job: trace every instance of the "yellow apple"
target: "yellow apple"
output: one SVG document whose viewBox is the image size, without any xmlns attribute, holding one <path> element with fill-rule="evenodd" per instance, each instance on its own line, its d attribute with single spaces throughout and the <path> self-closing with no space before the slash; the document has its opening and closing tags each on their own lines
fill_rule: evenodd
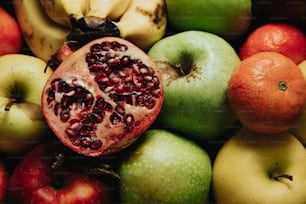
<svg viewBox="0 0 306 204">
<path fill-rule="evenodd" d="M 304 111 L 303 115 L 301 117 L 290 129 L 291 132 L 299 139 L 300 139 L 303 144 L 306 145 L 306 105 L 305 103 Z M 306 59 L 299 64 L 298 65 L 300 68 L 306 80 Z"/>
<path fill-rule="evenodd" d="M 306 152 L 304 147 L 298 139 L 288 132 L 271 135 L 258 134 L 243 128 L 229 139 L 220 150 L 217 155 L 213 165 L 213 175 L 212 184 L 214 196 L 217 203 L 236 204 L 253 204 L 257 203 L 264 204 L 305 204 L 306 202 Z"/>
<path fill-rule="evenodd" d="M 8 54 L 0 57 L 0 151 L 11 154 L 18 154 L 25 151 L 34 144 L 40 141 L 45 136 L 49 129 L 45 122 L 41 109 L 41 96 L 43 87 L 49 77 L 53 72 L 50 68 L 46 70 L 46 62 L 34 56 L 19 54 Z"/>
</svg>

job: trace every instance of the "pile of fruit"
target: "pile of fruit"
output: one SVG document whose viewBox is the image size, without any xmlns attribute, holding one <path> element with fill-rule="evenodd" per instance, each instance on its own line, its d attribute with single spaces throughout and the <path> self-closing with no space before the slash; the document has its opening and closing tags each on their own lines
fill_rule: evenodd
<svg viewBox="0 0 306 204">
<path fill-rule="evenodd" d="M 58 203 L 62 204 L 79 203 L 107 204 L 116 203 L 174 203 L 271 204 L 306 204 L 306 198 L 306 48 L 306 1 L 286 0 L 279 1 L 243 0 L 200 1 L 174 0 L 26 0 L 8 0 L 0 2 L 0 131 L 0 202 L 13 204 L 28 203 Z"/>
</svg>

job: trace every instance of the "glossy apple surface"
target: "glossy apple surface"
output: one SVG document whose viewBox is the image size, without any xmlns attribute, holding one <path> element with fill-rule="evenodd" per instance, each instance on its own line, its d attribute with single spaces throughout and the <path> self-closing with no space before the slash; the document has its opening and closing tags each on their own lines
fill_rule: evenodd
<svg viewBox="0 0 306 204">
<path fill-rule="evenodd" d="M 90 177 L 90 176 L 81 171 L 81 160 L 78 160 L 77 155 L 70 155 L 65 147 L 60 143 L 51 143 L 39 144 L 36 146 L 25 155 L 17 165 L 10 178 L 8 194 L 8 199 L 9 203 L 79 203 L 94 204 L 98 203 L 105 204 L 110 204 L 114 202 L 114 187 L 110 185 L 106 181 L 102 180 L 97 176 Z M 71 165 L 71 163 L 67 165 L 67 160 L 71 159 L 74 166 Z M 64 158 L 64 160 L 57 159 L 60 157 Z"/>
<path fill-rule="evenodd" d="M 120 182 L 120 187 L 121 203 L 173 203 L 177 204 L 194 203 L 207 203 L 209 196 L 212 172 L 211 161 L 206 151 L 195 143 L 171 132 L 159 129 L 153 129 L 146 132 L 139 141 L 141 141 L 132 152 L 127 155 L 127 159 L 123 161 L 119 168 Z"/>
<path fill-rule="evenodd" d="M 170 129 L 181 133 L 187 136 L 204 139 L 214 139 L 222 135 L 231 130 L 236 119 L 228 103 L 226 93 L 230 76 L 233 71 L 240 62 L 238 55 L 228 42 L 218 36 L 210 33 L 199 31 L 186 31 L 165 38 L 156 43 L 148 52 L 149 56 L 156 62 L 162 73 L 164 88 L 164 101 L 162 109 L 157 119 L 157 123 L 163 128 Z"/>
<path fill-rule="evenodd" d="M 234 38 L 239 36 L 245 32 L 249 28 L 251 20 L 251 0 L 217 0 L 219 1 L 203 0 L 200 1 L 196 0 L 166 0 L 167 10 L 167 19 L 171 28 L 177 31 L 195 30 L 199 30 L 213 33 L 229 38 Z"/>
<path fill-rule="evenodd" d="M 244 128 L 233 136 L 230 140 L 226 142 L 217 155 L 213 168 L 213 182 L 212 182 L 214 197 L 217 203 L 225 203 L 229 204 L 236 203 L 255 203 L 268 204 L 272 203 L 283 204 L 301 204 L 306 203 L 306 195 L 305 191 L 306 181 L 306 152 L 302 143 L 291 134 L 286 132 L 281 134 L 270 135 L 258 134 L 249 131 Z"/>
<path fill-rule="evenodd" d="M 306 147 L 306 103 L 304 109 L 303 114 L 300 118 L 290 129 L 290 130 Z M 306 80 L 306 60 L 305 60 L 298 64 Z"/>
<path fill-rule="evenodd" d="M 24 152 L 31 146 L 41 140 L 50 131 L 44 120 L 41 109 L 41 95 L 44 84 L 52 73 L 53 72 L 50 68 L 45 71 L 46 63 L 40 59 L 32 56 L 20 54 L 8 54 L 0 57 L 0 137 L 0 150 L 6 153 L 13 154 L 18 154 Z"/>
</svg>

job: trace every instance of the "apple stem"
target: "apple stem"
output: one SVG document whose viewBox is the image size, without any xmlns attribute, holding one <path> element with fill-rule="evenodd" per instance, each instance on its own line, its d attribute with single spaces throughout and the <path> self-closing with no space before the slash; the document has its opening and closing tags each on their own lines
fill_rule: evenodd
<svg viewBox="0 0 306 204">
<path fill-rule="evenodd" d="M 186 74 L 183 68 L 182 64 L 176 64 L 175 67 L 178 72 L 180 76 L 185 76 Z"/>
<path fill-rule="evenodd" d="M 84 168 L 85 172 L 90 173 L 91 175 L 91 173 L 95 174 L 106 175 L 111 176 L 111 177 L 116 179 L 120 179 L 120 178 L 119 174 L 112 170 L 111 166 L 106 164 L 101 164 L 100 167 L 86 167 Z"/>
<path fill-rule="evenodd" d="M 52 164 L 52 168 L 55 169 L 56 169 L 60 168 L 63 164 L 65 158 L 65 154 L 63 153 L 59 153 L 55 155 L 55 159 L 56 159 Z"/>
<path fill-rule="evenodd" d="M 5 106 L 4 109 L 5 111 L 9 111 L 12 105 L 18 101 L 14 98 L 10 98 L 8 102 Z"/>
<path fill-rule="evenodd" d="M 120 179 L 119 175 L 112 169 L 112 166 L 104 163 L 95 164 L 94 162 L 90 162 L 91 164 L 94 163 L 94 166 L 87 165 L 86 163 L 80 164 L 78 164 L 76 168 L 83 171 L 83 172 L 88 174 L 103 175 L 111 176 L 111 177 L 116 179 Z M 67 153 L 62 152 L 55 155 L 55 161 L 53 162 L 51 167 L 52 167 L 54 174 L 54 179 L 53 179 L 57 184 L 61 182 L 59 182 L 59 177 L 56 173 L 56 170 L 60 169 L 63 166 L 64 162 L 67 163 L 69 163 L 69 159 L 65 159 L 67 158 Z M 74 168 L 73 164 L 69 164 L 68 166 L 73 169 Z"/>
<path fill-rule="evenodd" d="M 61 188 L 63 183 L 62 184 L 63 177 L 62 179 L 63 175 L 59 173 L 58 172 L 58 171 L 62 166 L 64 162 L 65 158 L 65 154 L 63 153 L 59 153 L 55 155 L 55 160 L 52 164 L 51 168 L 53 169 L 52 174 L 52 178 L 53 186 L 58 189 Z"/>
<path fill-rule="evenodd" d="M 291 181 L 293 181 L 293 176 L 286 174 L 277 172 L 273 172 L 272 176 L 271 174 L 272 179 L 277 180 L 279 180 L 281 178 L 286 178 L 290 180 Z"/>
</svg>

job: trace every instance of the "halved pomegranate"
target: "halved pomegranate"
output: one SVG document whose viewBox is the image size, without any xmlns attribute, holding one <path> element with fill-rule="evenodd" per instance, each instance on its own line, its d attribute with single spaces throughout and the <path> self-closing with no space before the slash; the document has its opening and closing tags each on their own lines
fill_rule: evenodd
<svg viewBox="0 0 306 204">
<path fill-rule="evenodd" d="M 45 85 L 42 95 L 42 110 L 48 124 L 60 141 L 76 152 L 88 156 L 100 156 L 117 152 L 133 143 L 138 137 L 142 133 L 149 128 L 159 113 L 163 102 L 163 89 L 160 71 L 146 53 L 128 41 L 117 37 L 104 37 L 92 41 L 82 47 L 66 58 L 54 72 Z"/>
</svg>

